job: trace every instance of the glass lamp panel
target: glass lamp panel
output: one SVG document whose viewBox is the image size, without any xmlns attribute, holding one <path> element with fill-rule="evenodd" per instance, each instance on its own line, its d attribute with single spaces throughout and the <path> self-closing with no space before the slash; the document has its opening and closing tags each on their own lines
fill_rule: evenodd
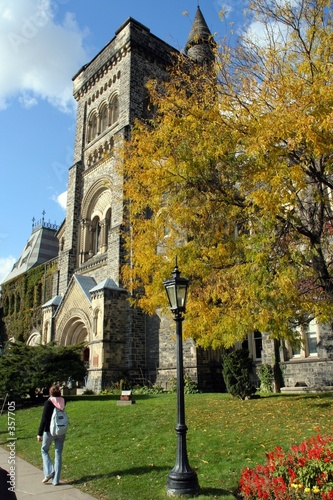
<svg viewBox="0 0 333 500">
<path fill-rule="evenodd" d="M 186 297 L 187 288 L 186 284 L 178 284 L 177 287 L 177 296 L 178 308 L 183 310 L 185 309 Z"/>
<path fill-rule="evenodd" d="M 165 286 L 169 301 L 171 309 L 175 309 L 178 307 L 177 303 L 176 288 L 174 284 L 170 284 Z"/>
</svg>

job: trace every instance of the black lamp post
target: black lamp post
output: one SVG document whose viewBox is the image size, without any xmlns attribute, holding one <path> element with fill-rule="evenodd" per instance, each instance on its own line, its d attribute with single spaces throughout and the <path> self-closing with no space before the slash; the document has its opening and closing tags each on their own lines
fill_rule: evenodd
<svg viewBox="0 0 333 500">
<path fill-rule="evenodd" d="M 171 496 L 182 495 L 193 496 L 198 494 L 200 489 L 196 473 L 191 468 L 189 464 L 187 455 L 186 438 L 187 427 L 185 424 L 184 383 L 183 357 L 182 336 L 182 325 L 183 317 L 182 315 L 185 311 L 188 285 L 189 281 L 185 278 L 181 277 L 176 260 L 176 264 L 172 274 L 173 277 L 163 282 L 169 300 L 170 308 L 174 315 L 174 319 L 176 323 L 176 346 L 177 368 L 177 424 L 175 429 L 177 436 L 177 452 L 176 463 L 173 469 L 169 473 L 167 481 L 167 493 Z"/>
</svg>

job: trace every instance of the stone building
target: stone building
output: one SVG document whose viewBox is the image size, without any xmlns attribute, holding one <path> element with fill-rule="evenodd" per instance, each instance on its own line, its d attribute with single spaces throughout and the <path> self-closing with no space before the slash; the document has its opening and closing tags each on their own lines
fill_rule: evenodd
<svg viewBox="0 0 333 500">
<path fill-rule="evenodd" d="M 151 382 L 166 385 L 175 374 L 175 348 L 171 333 L 173 329 L 166 318 L 158 316 L 148 317 L 139 310 L 131 308 L 128 301 L 128 293 L 121 285 L 121 268 L 125 258 L 122 239 L 124 212 L 121 174 L 115 170 L 115 153 L 118 143 L 127 138 L 134 119 L 147 116 L 147 97 L 145 85 L 150 78 L 165 78 L 168 65 L 172 65 L 172 55 L 176 50 L 152 34 L 149 29 L 130 17 L 117 31 L 113 39 L 87 64 L 73 78 L 74 96 L 77 102 L 77 122 L 74 152 L 74 163 L 69 172 L 66 219 L 58 232 L 59 245 L 58 266 L 53 296 L 43 304 L 42 342 L 54 340 L 67 346 L 82 341 L 87 343 L 85 358 L 89 367 L 88 387 L 98 390 L 125 376 L 137 382 Z M 211 35 L 199 7 L 186 46 L 187 55 L 199 62 L 212 57 Z M 184 345 L 185 369 L 193 378 L 198 379 L 198 352 L 193 342 L 189 340 Z M 218 362 L 215 374 L 210 371 L 201 383 L 219 385 L 221 367 Z M 205 354 L 200 359 L 205 366 Z"/>
<path fill-rule="evenodd" d="M 8 338 L 23 341 L 31 345 L 41 343 L 42 317 L 42 304 L 53 296 L 53 285 L 57 270 L 58 242 L 57 235 L 58 225 L 44 221 L 44 213 L 42 219 L 38 221 L 33 219 L 32 231 L 22 252 L 11 271 L 1 285 L 2 297 L 1 296 L 2 309 L 0 325 L 0 345 Z"/>
<path fill-rule="evenodd" d="M 69 169 L 66 218 L 57 232 L 57 262 L 53 272 L 52 291 L 41 279 L 43 299 L 35 310 L 39 319 L 31 326 L 27 337 L 39 335 L 43 343 L 54 341 L 64 345 L 86 342 L 87 346 L 84 356 L 88 369 L 88 387 L 97 391 L 124 377 L 138 383 L 152 383 L 167 386 L 175 375 L 176 363 L 173 335 L 174 326 L 162 315 L 147 316 L 137 309 L 133 309 L 128 302 L 128 291 L 124 289 L 121 280 L 121 269 L 125 258 L 122 239 L 124 219 L 124 205 L 121 173 L 115 169 L 115 155 L 117 144 L 128 137 L 134 120 L 148 115 L 146 83 L 150 78 L 165 78 L 175 49 L 152 34 L 149 29 L 130 17 L 116 32 L 114 38 L 87 64 L 73 78 L 73 90 L 77 105 L 77 116 L 73 166 Z M 304 334 L 304 351 L 296 353 L 286 346 L 276 346 L 268 337 L 256 332 L 249 334 L 246 344 L 256 365 L 263 362 L 271 364 L 278 354 L 284 366 L 285 384 L 332 385 L 333 367 L 328 344 L 323 344 L 320 327 L 316 325 L 315 333 Z M 221 351 L 200 350 L 190 338 L 184 344 L 184 368 L 186 373 L 198 382 L 199 388 L 218 391 L 224 389 L 221 371 Z M 212 37 L 199 6 L 185 48 L 186 55 L 199 63 L 212 58 Z M 3 285 L 3 298 L 9 302 L 13 294 L 12 290 L 19 274 L 13 270 Z M 13 311 L 8 305 L 4 318 L 8 336 L 12 336 L 10 327 Z"/>
</svg>

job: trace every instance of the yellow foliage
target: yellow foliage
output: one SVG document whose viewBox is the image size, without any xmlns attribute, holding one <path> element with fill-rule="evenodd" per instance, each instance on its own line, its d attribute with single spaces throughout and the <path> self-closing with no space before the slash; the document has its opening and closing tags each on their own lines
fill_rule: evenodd
<svg viewBox="0 0 333 500">
<path fill-rule="evenodd" d="M 313 312 L 323 321 L 332 316 L 333 291 L 331 269 L 333 158 L 332 13 L 331 2 L 321 0 L 271 3 L 267 0 L 254 0 L 252 8 L 271 36 L 257 42 L 244 37 L 236 47 L 219 46 L 214 67 L 199 66 L 180 55 L 167 82 L 149 81 L 148 88 L 153 116 L 148 120 L 136 124 L 121 156 L 121 164 L 124 169 L 124 187 L 128 204 L 127 221 L 130 228 L 124 235 L 129 259 L 122 276 L 133 294 L 133 300 L 149 313 L 167 303 L 162 283 L 170 275 L 176 254 L 183 275 L 191 279 L 185 332 L 205 347 L 231 346 L 255 328 L 279 338 L 293 335 L 290 320 Z M 279 24 L 279 30 L 272 29 L 272 21 Z"/>
</svg>

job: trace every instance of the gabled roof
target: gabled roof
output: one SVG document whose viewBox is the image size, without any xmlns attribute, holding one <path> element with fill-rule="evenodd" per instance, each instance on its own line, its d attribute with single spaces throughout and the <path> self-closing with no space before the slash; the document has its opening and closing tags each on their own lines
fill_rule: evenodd
<svg viewBox="0 0 333 500">
<path fill-rule="evenodd" d="M 73 277 L 77 282 L 86 296 L 89 301 L 91 301 L 90 291 L 96 284 L 96 282 L 94 278 L 86 276 L 83 276 L 75 274 Z"/>
<path fill-rule="evenodd" d="M 57 307 L 61 303 L 62 297 L 62 296 L 57 295 L 55 296 L 44 304 L 43 305 L 42 307 L 56 306 Z"/>
<path fill-rule="evenodd" d="M 105 289 L 110 289 L 120 291 L 126 291 L 125 289 L 121 288 L 116 284 L 114 280 L 110 278 L 106 278 L 106 279 L 99 283 L 91 289 L 90 288 L 90 292 L 94 292 L 99 291 Z"/>
</svg>

